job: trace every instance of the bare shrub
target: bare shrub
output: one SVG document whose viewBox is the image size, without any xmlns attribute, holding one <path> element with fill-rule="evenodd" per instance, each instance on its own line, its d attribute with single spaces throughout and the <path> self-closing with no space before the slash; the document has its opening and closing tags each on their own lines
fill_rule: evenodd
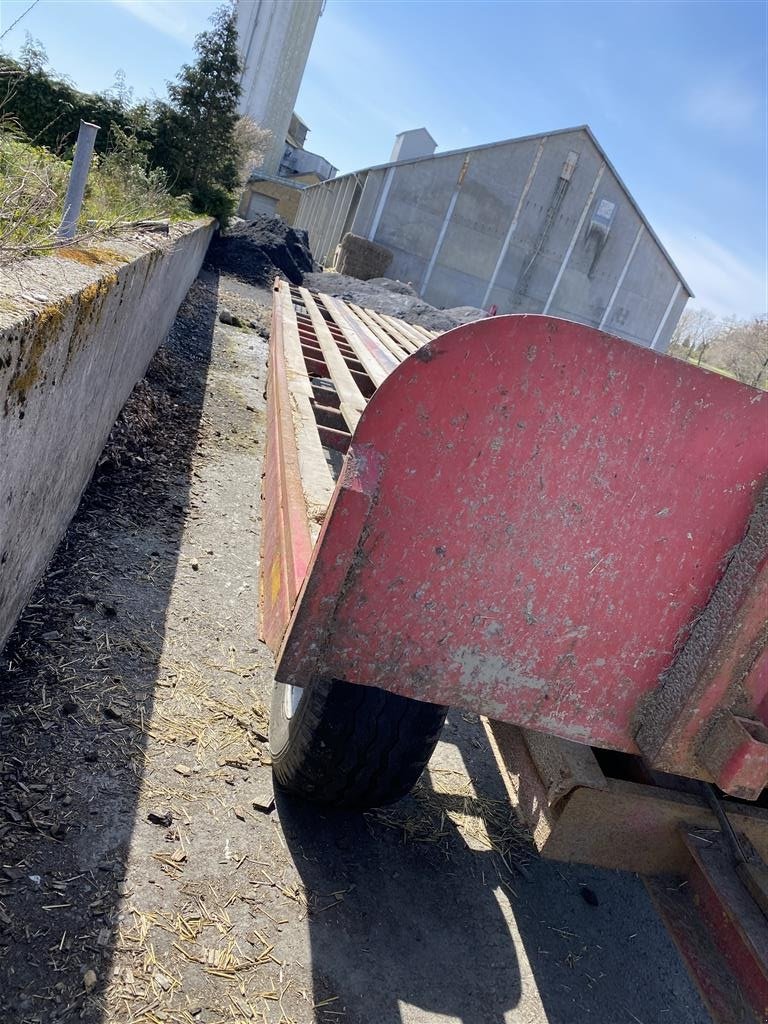
<svg viewBox="0 0 768 1024">
<path fill-rule="evenodd" d="M 237 152 L 238 170 L 241 185 L 245 185 L 253 169 L 259 166 L 263 161 L 272 137 L 272 132 L 259 126 L 249 115 L 242 115 L 236 123 L 234 133 Z"/>
</svg>

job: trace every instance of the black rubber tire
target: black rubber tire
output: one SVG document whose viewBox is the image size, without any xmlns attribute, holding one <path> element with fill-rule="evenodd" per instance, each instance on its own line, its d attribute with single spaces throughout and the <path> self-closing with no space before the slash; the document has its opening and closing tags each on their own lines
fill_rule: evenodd
<svg viewBox="0 0 768 1024">
<path fill-rule="evenodd" d="M 319 680 L 308 685 L 294 715 L 286 717 L 285 699 L 287 687 L 276 682 L 273 696 L 269 735 L 275 781 L 282 789 L 308 800 L 348 809 L 366 809 L 395 802 L 412 789 L 425 767 L 438 741 L 448 708 L 399 696 L 380 689 L 338 681 Z"/>
</svg>

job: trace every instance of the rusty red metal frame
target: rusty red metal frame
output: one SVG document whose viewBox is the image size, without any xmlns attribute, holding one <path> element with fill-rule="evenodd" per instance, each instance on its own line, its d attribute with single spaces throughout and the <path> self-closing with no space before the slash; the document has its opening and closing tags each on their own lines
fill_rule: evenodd
<svg viewBox="0 0 768 1024">
<path fill-rule="evenodd" d="M 721 800 L 719 814 L 701 797 L 698 785 L 648 770 L 639 758 L 611 757 L 590 748 L 499 722 L 485 721 L 488 738 L 516 814 L 529 825 L 534 842 L 543 857 L 641 873 L 656 906 L 717 1024 L 763 1024 L 768 1010 L 768 924 L 760 911 L 768 898 L 768 808 L 732 800 Z M 718 830 L 722 814 L 749 863 L 739 863 L 731 855 L 725 833 Z M 743 885 L 746 873 L 751 884 Z"/>
<path fill-rule="evenodd" d="M 768 925 L 758 906 L 743 886 L 734 868 L 731 855 L 722 833 L 712 829 L 687 827 L 680 830 L 680 841 L 688 853 L 688 866 L 684 876 L 664 876 L 645 880 L 655 905 L 717 1024 L 764 1024 L 768 1017 Z"/>
<path fill-rule="evenodd" d="M 768 492 L 763 492 L 743 541 L 730 555 L 728 565 L 705 608 L 692 627 L 691 634 L 655 690 L 639 708 L 637 740 L 646 757 L 657 767 L 696 776 L 710 776 L 724 792 L 746 799 L 757 799 L 768 784 L 768 730 L 764 722 L 768 689 Z"/>
<path fill-rule="evenodd" d="M 264 512 L 261 557 L 261 632 L 267 643 L 274 649 L 278 647 L 307 571 L 311 556 L 312 546 L 306 508 L 302 490 L 283 348 L 283 323 L 279 308 L 276 304 L 273 310 L 267 388 L 267 432 L 262 489 L 263 508 Z"/>
<path fill-rule="evenodd" d="M 625 758 L 622 763 L 608 765 L 597 750 L 500 722 L 485 721 L 486 733 L 516 814 L 529 826 L 536 847 L 547 859 L 592 864 L 609 869 L 624 869 L 647 876 L 662 873 L 687 873 L 690 857 L 681 839 L 680 826 L 718 828 L 718 822 L 711 808 L 703 801 L 696 786 L 681 785 L 682 780 L 673 776 L 655 775 L 638 759 Z M 736 800 L 722 803 L 733 828 L 746 837 L 758 856 L 768 861 L 768 809 Z"/>
</svg>

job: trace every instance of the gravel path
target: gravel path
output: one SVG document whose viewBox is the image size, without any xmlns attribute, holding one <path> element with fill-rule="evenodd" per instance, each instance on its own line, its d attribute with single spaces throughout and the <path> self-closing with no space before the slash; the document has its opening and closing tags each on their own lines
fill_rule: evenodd
<svg viewBox="0 0 768 1024">
<path fill-rule="evenodd" d="M 217 302 L 265 329 L 269 294 L 208 272 L 197 282 L 147 377 L 134 393 L 53 564 L 3 655 L 0 703 L 0 1018 L 3 1024 L 54 1024 L 78 1021 L 129 1024 L 438 1024 L 704 1024 L 708 1020 L 638 880 L 632 877 L 538 861 L 511 815 L 481 727 L 475 716 L 452 714 L 430 770 L 414 795 L 388 810 L 363 816 L 322 813 L 273 796 L 265 735 L 272 674 L 270 654 L 257 640 L 259 494 L 264 428 L 266 330 L 240 330 L 217 322 Z"/>
</svg>

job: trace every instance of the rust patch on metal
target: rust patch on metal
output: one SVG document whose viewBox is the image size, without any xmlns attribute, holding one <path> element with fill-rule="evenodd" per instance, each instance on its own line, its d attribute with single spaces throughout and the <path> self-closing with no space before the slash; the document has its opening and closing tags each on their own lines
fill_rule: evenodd
<svg viewBox="0 0 768 1024">
<path fill-rule="evenodd" d="M 709 770 L 720 789 L 729 794 L 745 800 L 757 800 L 768 785 L 768 728 L 763 723 L 737 716 L 728 711 L 719 715 L 711 727 L 702 736 L 699 745 L 699 754 L 702 764 Z"/>
</svg>

